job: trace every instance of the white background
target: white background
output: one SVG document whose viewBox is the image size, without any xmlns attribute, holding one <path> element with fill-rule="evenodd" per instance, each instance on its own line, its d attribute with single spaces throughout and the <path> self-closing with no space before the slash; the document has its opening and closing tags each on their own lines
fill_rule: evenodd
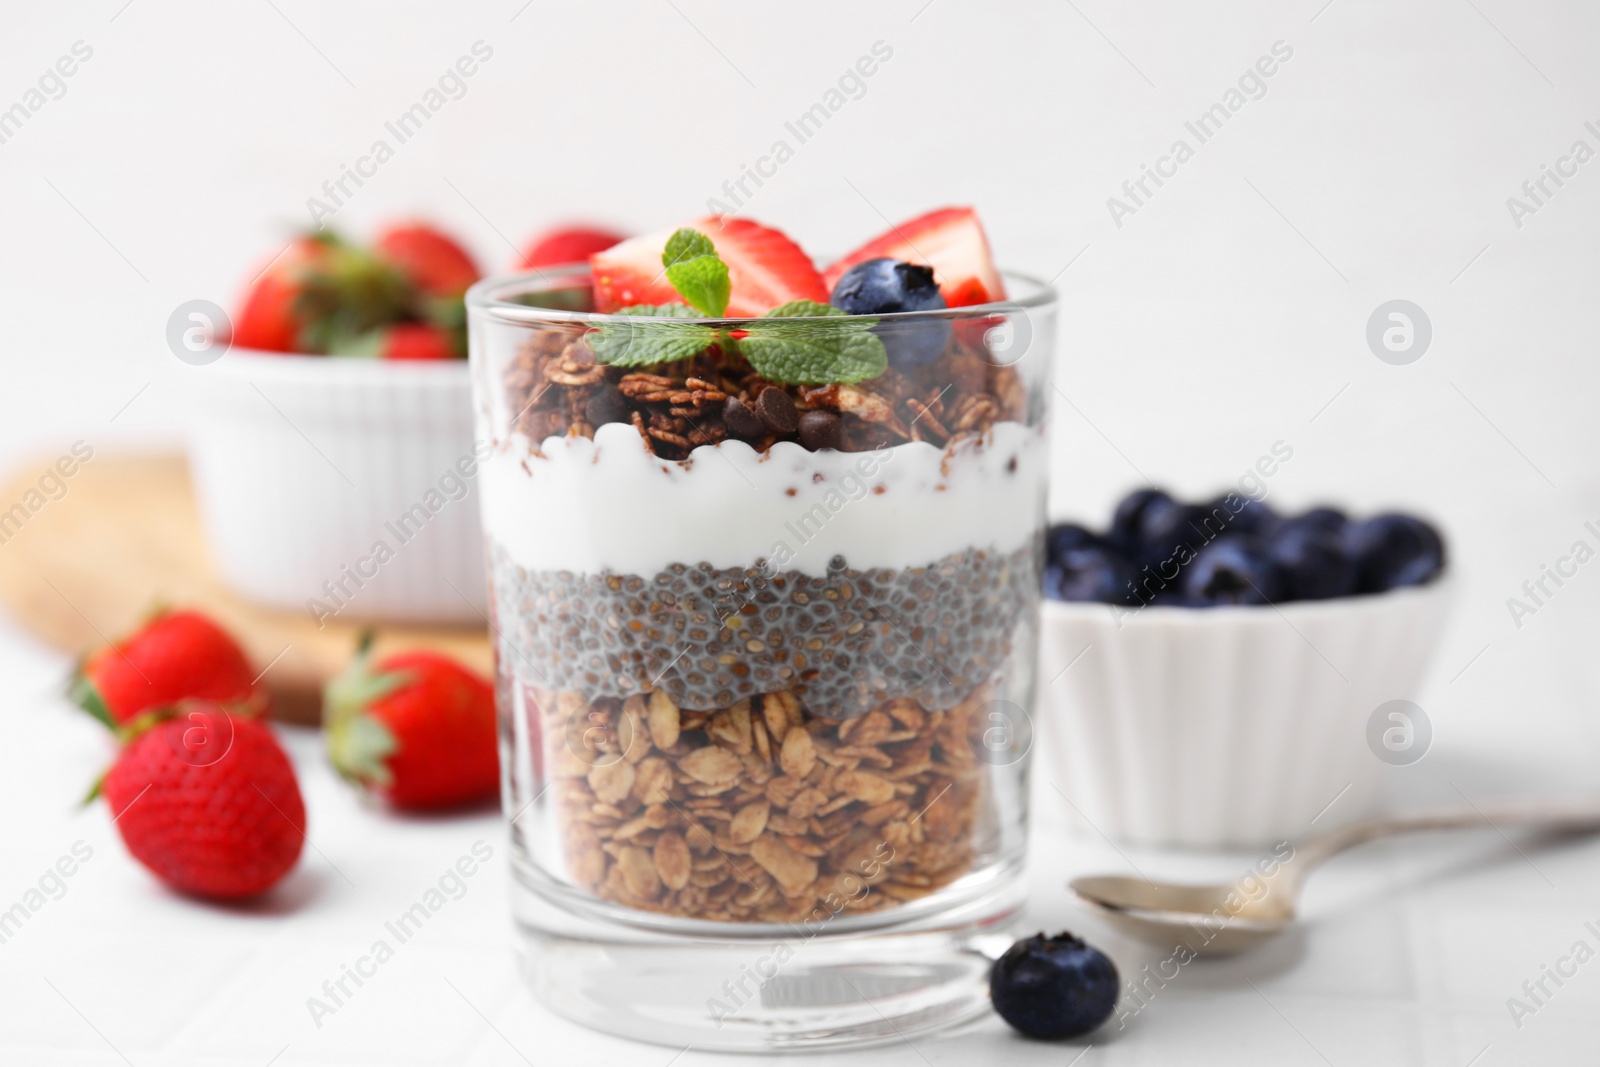
<svg viewBox="0 0 1600 1067">
<path fill-rule="evenodd" d="M 1600 519 L 1600 371 L 1595 336 L 1600 160 L 1590 162 L 1518 227 L 1505 202 L 1580 139 L 1600 116 L 1600 18 L 1579 0 L 983 3 L 954 0 L 786 4 L 651 0 L 615 4 L 203 2 L 6 3 L 0 7 L 0 109 L 12 104 L 79 39 L 94 55 L 0 151 L 0 444 L 8 468 L 39 463 L 79 437 L 101 450 L 176 447 L 188 374 L 163 341 L 172 308 L 198 296 L 231 306 L 243 280 L 309 218 L 306 203 L 480 39 L 494 58 L 338 212 L 337 224 L 358 235 L 397 215 L 425 214 L 459 231 L 492 270 L 542 225 L 574 217 L 655 229 L 699 214 L 850 66 L 881 39 L 894 56 L 753 198 L 745 213 L 785 229 L 821 259 L 941 203 L 976 204 L 1004 265 L 1054 279 L 1063 299 L 1053 511 L 1096 522 L 1141 477 L 1196 495 L 1229 483 L 1280 439 L 1295 453 L 1271 483 L 1274 502 L 1416 509 L 1445 527 L 1462 584 L 1456 617 L 1421 702 L 1435 723 L 1434 752 L 1393 777 L 1396 804 L 1594 785 L 1600 563 L 1591 563 L 1519 629 L 1505 602 Z M 64 896 L 0 949 L 0 1047 L 26 1063 L 227 1063 L 576 1062 L 665 1063 L 672 1052 L 588 1035 L 535 1007 L 511 975 L 502 855 L 447 918 L 341 1015 L 313 1028 L 303 1001 L 478 836 L 500 844 L 493 818 L 407 824 L 359 807 L 321 769 L 312 736 L 294 734 L 316 847 L 277 897 L 244 916 L 166 896 L 125 857 L 101 810 L 71 804 L 107 753 L 53 694 L 66 663 L 16 632 L 1 641 L 11 737 L 0 748 L 0 905 L 8 905 L 79 837 L 96 850 Z M 1122 1034 L 1102 1034 L 1081 1062 L 1573 1063 L 1600 1032 L 1600 963 L 1593 963 L 1518 1030 L 1504 1003 L 1600 917 L 1600 848 L 1507 841 L 1488 834 L 1375 848 L 1322 875 L 1312 892 L 1309 933 L 1258 957 L 1186 974 Z M 1294 57 L 1135 214 L 1115 225 L 1105 203 L 1178 137 L 1280 39 Z M 1124 864 L 1095 837 L 1035 850 L 1036 922 L 1085 929 L 1129 972 L 1158 957 L 1108 934 L 1064 899 L 1067 871 Z M 874 1062 L 962 1062 L 982 1053 L 1064 1064 L 1080 1051 L 1012 1041 L 995 1021 L 959 1037 L 871 1052 Z M 1417 302 L 1433 322 L 1432 347 L 1408 367 L 1380 363 L 1363 338 L 1372 309 L 1395 297 Z M 1236 872 L 1236 860 L 1140 856 L 1147 870 Z M 1059 799 L 1040 787 L 1038 840 L 1048 847 L 1068 832 Z"/>
</svg>

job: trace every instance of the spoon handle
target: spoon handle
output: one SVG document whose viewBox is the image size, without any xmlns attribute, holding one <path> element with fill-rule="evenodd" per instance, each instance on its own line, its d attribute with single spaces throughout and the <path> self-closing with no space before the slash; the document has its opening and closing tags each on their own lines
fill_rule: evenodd
<svg viewBox="0 0 1600 1067">
<path fill-rule="evenodd" d="M 1600 830 L 1600 796 L 1570 799 L 1532 798 L 1510 799 L 1479 805 L 1468 802 L 1468 806 L 1420 812 L 1359 822 L 1306 839 L 1296 846 L 1294 858 L 1286 871 L 1297 885 L 1317 866 L 1344 850 L 1378 838 L 1413 831 L 1465 828 L 1538 827 L 1543 829 L 1573 831 Z"/>
</svg>

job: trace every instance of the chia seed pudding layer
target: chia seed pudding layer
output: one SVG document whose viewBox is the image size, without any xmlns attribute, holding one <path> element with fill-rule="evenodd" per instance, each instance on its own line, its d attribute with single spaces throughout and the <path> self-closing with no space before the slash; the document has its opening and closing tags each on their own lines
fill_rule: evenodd
<svg viewBox="0 0 1600 1067">
<path fill-rule="evenodd" d="M 822 577 L 789 570 L 770 575 L 761 560 L 749 567 L 674 564 L 654 575 L 527 570 L 491 540 L 491 559 L 501 645 L 515 669 L 539 686 L 600 697 L 625 697 L 659 688 L 684 710 L 713 710 L 777 689 L 793 691 L 811 715 L 837 720 L 859 717 L 892 698 L 911 698 L 930 712 L 953 709 L 1006 664 L 1015 625 L 1037 601 L 1042 549 L 1035 538 L 1007 554 L 969 547 L 925 566 L 857 571 L 836 555 Z"/>
</svg>

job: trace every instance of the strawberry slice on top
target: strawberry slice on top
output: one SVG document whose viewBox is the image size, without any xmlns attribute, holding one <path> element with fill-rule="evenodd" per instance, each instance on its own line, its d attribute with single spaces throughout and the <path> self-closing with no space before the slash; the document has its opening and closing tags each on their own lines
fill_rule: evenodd
<svg viewBox="0 0 1600 1067">
<path fill-rule="evenodd" d="M 891 228 L 831 265 L 823 274 L 829 292 L 843 274 L 857 263 L 881 257 L 931 266 L 948 307 L 960 307 L 1006 299 L 1004 285 L 992 259 L 987 237 L 975 211 L 968 207 L 949 207 L 935 210 Z"/>
<path fill-rule="evenodd" d="M 829 288 L 807 254 L 781 231 L 744 219 L 710 217 L 686 224 L 709 238 L 719 256 L 728 266 L 731 292 L 726 317 L 756 317 L 777 306 L 799 299 L 827 303 Z M 612 312 L 631 305 L 685 303 L 667 279 L 661 256 L 676 227 L 630 239 L 590 257 L 597 311 Z"/>
</svg>

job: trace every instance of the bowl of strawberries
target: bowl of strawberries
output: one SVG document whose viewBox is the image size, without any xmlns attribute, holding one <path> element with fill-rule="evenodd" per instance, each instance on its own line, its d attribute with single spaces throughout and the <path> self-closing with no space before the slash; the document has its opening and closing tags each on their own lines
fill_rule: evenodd
<svg viewBox="0 0 1600 1067">
<path fill-rule="evenodd" d="M 487 611 L 475 480 L 487 446 L 474 441 L 463 294 L 482 274 L 463 243 L 429 223 L 406 222 L 383 228 L 369 244 L 324 231 L 297 237 L 259 269 L 235 307 L 228 347 L 220 359 L 196 369 L 188 431 L 189 459 L 213 561 L 226 584 L 258 603 L 307 613 L 320 625 L 336 618 L 473 624 Z M 581 258 L 620 239 L 618 235 L 586 228 L 557 230 L 534 241 L 523 261 L 524 268 Z"/>
</svg>

